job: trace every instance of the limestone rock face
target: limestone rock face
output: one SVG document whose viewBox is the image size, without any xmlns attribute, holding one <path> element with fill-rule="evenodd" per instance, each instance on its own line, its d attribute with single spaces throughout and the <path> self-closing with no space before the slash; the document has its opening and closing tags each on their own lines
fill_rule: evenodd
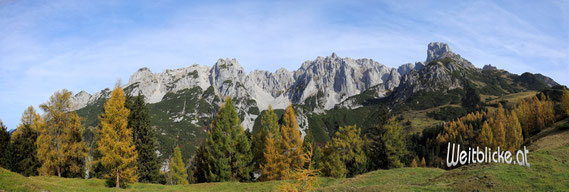
<svg viewBox="0 0 569 192">
<path fill-rule="evenodd" d="M 340 58 L 334 52 L 331 56 L 325 57 L 317 57 L 316 60 L 304 62 L 301 67 L 294 74 L 295 82 L 291 87 L 288 95 L 292 102 L 302 104 L 308 99 L 314 98 L 316 102 L 316 109 L 330 109 L 344 100 L 349 97 L 360 93 L 365 90 L 373 86 L 383 83 L 386 89 L 392 90 L 399 85 L 399 80 L 400 76 L 396 69 L 390 68 L 370 59 L 362 59 Z"/>
<path fill-rule="evenodd" d="M 431 63 L 430 62 L 444 58 L 449 58 L 453 60 L 457 65 L 458 63 L 458 67 L 465 69 L 476 69 L 476 68 L 472 63 L 467 60 L 463 58 L 458 54 L 455 54 L 446 43 L 436 42 L 432 42 L 428 45 L 426 65 L 427 64 Z"/>
<path fill-rule="evenodd" d="M 450 48 L 446 43 L 438 42 L 432 42 L 428 44 L 427 57 L 426 61 L 427 63 L 441 58 L 447 54 L 447 53 L 452 52 Z"/>
<path fill-rule="evenodd" d="M 363 93 L 374 98 L 381 98 L 392 92 L 397 99 L 404 100 L 419 91 L 435 91 L 442 89 L 446 91 L 462 87 L 461 82 L 453 76 L 459 75 L 464 76 L 470 71 L 477 70 L 469 61 L 454 53 L 447 44 L 438 42 L 428 43 L 427 58 L 424 62 L 407 63 L 395 68 L 391 68 L 371 59 L 361 59 L 343 58 L 334 53 L 329 56 L 317 58 L 313 60 L 303 62 L 299 69 L 292 71 L 282 68 L 272 72 L 260 70 L 253 70 L 248 74 L 236 59 L 219 59 L 212 67 L 195 64 L 185 68 L 169 70 L 159 73 L 154 73 L 147 68 L 142 68 L 136 71 L 129 79 L 128 83 L 122 86 L 126 92 L 132 95 L 144 95 L 147 103 L 157 103 L 162 101 L 166 94 L 199 87 L 202 91 L 209 90 L 208 97 L 212 97 L 211 102 L 219 106 L 224 102 L 224 98 L 228 96 L 232 98 L 245 128 L 250 129 L 259 113 L 270 105 L 275 109 L 284 109 L 290 104 L 301 104 L 308 105 L 311 110 L 302 113 L 323 112 L 336 106 L 351 108 L 357 108 L 360 104 L 357 99 L 352 97 Z M 83 91 L 79 92 L 71 98 L 76 110 L 90 105 L 96 102 L 109 97 L 111 89 L 106 89 L 92 95 Z M 549 78 L 540 76 L 539 78 L 550 86 L 557 84 Z M 212 99 L 217 97 L 222 99 Z"/>
<path fill-rule="evenodd" d="M 91 96 L 90 94 L 84 91 L 80 91 L 80 92 L 70 98 L 71 99 L 71 103 L 75 106 L 72 106 L 72 109 L 79 109 L 84 107 L 88 105 L 90 100 Z"/>
<path fill-rule="evenodd" d="M 486 64 L 488 65 L 484 65 L 482 69 L 483 70 L 497 70 L 497 67 L 490 65 L 492 64 Z"/>
<path fill-rule="evenodd" d="M 418 62 L 414 63 L 410 63 L 404 64 L 400 66 L 399 66 L 397 70 L 400 75 L 403 76 L 407 74 L 413 70 L 418 71 L 422 69 L 425 65 L 425 62 Z"/>
<path fill-rule="evenodd" d="M 135 72 L 130 78 L 127 85 L 124 86 L 126 91 L 132 95 L 136 95 L 143 94 L 147 103 L 156 103 L 162 100 L 165 94 L 169 92 L 174 92 L 185 89 L 195 87 L 199 87 L 205 90 L 209 87 L 209 67 L 197 65 L 193 65 L 187 68 L 183 68 L 172 70 L 167 70 L 162 73 L 153 73 L 147 68 L 142 68 Z"/>
<path fill-rule="evenodd" d="M 445 93 L 450 90 L 463 87 L 461 80 L 455 76 L 466 77 L 468 73 L 478 70 L 472 63 L 451 51 L 450 47 L 447 44 L 438 42 L 433 42 L 428 45 L 426 62 L 416 62 L 416 66 L 412 67 L 408 64 L 400 67 L 399 70 L 406 74 L 401 77 L 401 83 L 394 93 L 397 101 L 403 101 L 419 91 Z"/>
</svg>

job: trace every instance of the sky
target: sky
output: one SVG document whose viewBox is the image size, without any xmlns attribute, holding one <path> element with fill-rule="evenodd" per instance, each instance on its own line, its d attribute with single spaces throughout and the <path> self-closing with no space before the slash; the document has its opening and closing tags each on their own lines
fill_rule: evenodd
<svg viewBox="0 0 569 192">
<path fill-rule="evenodd" d="M 155 73 L 197 64 L 212 66 L 219 58 L 236 58 L 248 73 L 256 69 L 274 71 L 281 67 L 296 71 L 305 60 L 312 60 L 319 56 L 327 56 L 334 52 L 341 57 L 370 58 L 390 67 L 426 59 L 427 43 L 432 42 L 445 42 L 456 53 L 471 61 L 478 68 L 488 63 L 516 74 L 525 72 L 541 73 L 564 85 L 569 83 L 569 0 L 519 1 L 295 1 L 142 1 L 8 0 L 0 0 L 0 118 L 10 130 L 16 128 L 23 112 L 30 105 L 38 109 L 39 105 L 46 102 L 55 91 L 66 89 L 76 93 L 82 90 L 92 93 L 114 85 L 120 79 L 124 84 L 137 69 L 147 67 Z"/>
</svg>

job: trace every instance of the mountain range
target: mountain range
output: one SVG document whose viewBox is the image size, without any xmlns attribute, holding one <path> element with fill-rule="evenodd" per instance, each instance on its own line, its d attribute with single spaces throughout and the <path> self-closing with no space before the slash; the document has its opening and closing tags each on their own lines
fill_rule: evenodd
<svg viewBox="0 0 569 192">
<path fill-rule="evenodd" d="M 373 115 L 381 106 L 385 106 L 395 114 L 399 114 L 403 120 L 412 121 L 414 117 L 408 117 L 408 112 L 421 110 L 431 112 L 447 108 L 455 108 L 461 111 L 466 111 L 484 103 L 483 99 L 499 98 L 504 95 L 529 91 L 539 91 L 559 85 L 552 79 L 540 74 L 525 73 L 518 75 L 487 65 L 480 69 L 464 58 L 453 52 L 447 44 L 438 42 L 428 43 L 427 60 L 400 65 L 398 68 L 391 68 L 371 59 L 361 59 L 343 58 L 333 53 L 329 56 L 303 62 L 299 69 L 292 71 L 282 68 L 274 72 L 255 70 L 247 74 L 236 59 L 220 59 L 211 67 L 197 64 L 184 68 L 169 70 L 156 74 L 147 68 L 141 68 L 131 75 L 127 84 L 122 86 L 127 94 L 144 96 L 150 110 L 152 124 L 158 134 L 159 152 L 166 157 L 171 154 L 175 145 L 180 145 L 186 159 L 192 155 L 205 136 L 209 125 L 217 112 L 225 97 L 231 97 L 235 104 L 244 129 L 256 132 L 256 121 L 270 105 L 279 113 L 291 103 L 295 108 L 299 124 L 303 135 L 310 131 L 318 142 L 325 142 L 340 125 L 357 124 L 364 129 L 373 124 Z M 103 103 L 111 94 L 108 88 L 92 94 L 82 91 L 72 96 L 71 100 L 78 114 L 84 118 L 84 124 L 88 127 L 86 135 L 93 135 Z M 439 121 L 429 121 L 428 126 Z"/>
</svg>

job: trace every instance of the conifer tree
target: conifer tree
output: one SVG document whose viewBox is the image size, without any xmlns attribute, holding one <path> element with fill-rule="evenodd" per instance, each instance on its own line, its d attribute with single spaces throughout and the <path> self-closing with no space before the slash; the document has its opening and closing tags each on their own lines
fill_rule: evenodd
<svg viewBox="0 0 569 192">
<path fill-rule="evenodd" d="M 99 132 L 98 149 L 101 154 L 101 164 L 110 172 L 106 175 L 110 182 L 112 180 L 117 188 L 121 187 L 121 182 L 125 187 L 125 183 L 131 183 L 135 182 L 139 179 L 136 174 L 137 166 L 136 160 L 138 155 L 134 144 L 133 143 L 132 129 L 127 127 L 128 123 L 129 110 L 125 106 L 125 97 L 123 89 L 119 87 L 120 83 L 118 82 L 111 94 L 111 98 L 104 103 L 104 113 L 99 117 L 101 124 L 101 129 Z"/>
<path fill-rule="evenodd" d="M 86 153 L 86 146 L 82 137 L 83 132 L 83 128 L 79 117 L 76 113 L 71 111 L 72 107 L 70 99 L 71 93 L 64 89 L 62 91 L 58 91 L 52 95 L 47 103 L 40 105 L 40 107 L 45 113 L 45 126 L 41 127 L 36 143 L 37 149 L 37 157 L 41 164 L 41 166 L 38 171 L 40 175 L 56 175 L 60 177 L 63 175 L 72 176 L 80 176 L 82 173 L 81 169 L 83 166 Z"/>
<path fill-rule="evenodd" d="M 304 154 L 313 153 L 309 156 L 314 159 L 305 159 L 305 163 L 303 167 L 308 168 L 306 167 L 310 166 L 309 162 L 313 162 L 314 163 L 316 162 L 314 158 L 316 153 L 315 147 L 312 146 L 314 146 L 314 142 L 312 136 L 312 135 L 308 130 L 304 138 L 302 147 Z"/>
<path fill-rule="evenodd" d="M 364 147 L 364 142 L 360 135 L 360 129 L 354 125 L 350 126 L 340 127 L 333 138 L 329 142 L 326 147 L 325 155 L 339 156 L 341 162 L 344 166 L 346 170 L 346 174 L 343 174 L 343 169 L 341 172 L 333 173 L 335 170 L 330 170 L 325 166 L 323 166 L 325 175 L 326 174 L 336 174 L 336 176 L 344 177 L 346 176 L 350 177 L 363 172 L 367 163 L 367 158 L 365 154 Z M 325 157 L 326 164 L 331 165 L 337 163 L 335 157 Z M 335 165 L 333 166 L 339 167 L 343 167 Z"/>
<path fill-rule="evenodd" d="M 507 122 L 506 115 L 505 117 L 505 112 L 501 104 L 498 104 L 498 108 L 495 113 L 493 118 L 491 126 L 493 130 L 493 135 L 494 137 L 493 142 L 497 148 L 499 145 L 503 150 L 506 146 L 505 145 L 505 125 Z"/>
<path fill-rule="evenodd" d="M 11 157 L 9 155 L 11 154 L 10 147 L 10 135 L 7 130 L 7 128 L 0 119 L 0 166 L 1 166 L 8 169 L 10 168 L 10 161 Z"/>
<path fill-rule="evenodd" d="M 519 147 L 523 144 L 523 142 L 522 129 L 517 116 L 515 112 L 511 112 L 508 118 L 508 122 L 506 138 L 508 148 L 507 149 L 513 152 Z"/>
<path fill-rule="evenodd" d="M 540 102 L 542 107 L 541 109 L 541 113 L 538 113 L 542 125 L 539 130 L 540 131 L 548 127 L 554 123 L 555 121 L 555 114 L 554 105 L 552 101 L 542 92 L 541 91 L 539 102 Z"/>
<path fill-rule="evenodd" d="M 305 161 L 302 148 L 302 141 L 300 133 L 297 122 L 295 112 L 290 104 L 286 109 L 283 118 L 283 123 L 281 126 L 281 138 L 280 145 L 281 151 L 285 156 L 285 160 L 288 165 L 290 165 L 290 170 L 286 171 L 287 172 L 297 169 L 299 169 L 304 166 Z"/>
<path fill-rule="evenodd" d="M 569 116 L 569 91 L 565 90 L 564 89 L 561 101 L 562 105 L 562 108 L 565 113 L 565 114 Z"/>
<path fill-rule="evenodd" d="M 207 180 L 206 176 L 208 173 L 209 168 L 207 166 L 208 164 L 206 155 L 207 155 L 204 143 L 196 150 L 196 154 L 193 161 L 192 166 L 192 183 L 200 183 L 207 182 Z"/>
<path fill-rule="evenodd" d="M 394 119 L 396 118 L 391 118 L 384 127 L 385 128 L 385 132 L 381 138 L 380 142 L 383 147 L 380 152 L 380 154 L 383 154 L 385 161 L 383 167 L 389 168 L 393 168 L 402 167 L 401 159 L 408 153 L 406 146 L 404 142 L 405 137 L 404 136 L 403 129 L 399 123 Z"/>
<path fill-rule="evenodd" d="M 421 167 L 426 167 L 427 166 L 426 163 L 425 159 L 423 156 L 420 164 Z"/>
<path fill-rule="evenodd" d="M 13 133 L 11 140 L 13 148 L 13 159 L 12 164 L 14 165 L 11 170 L 21 174 L 25 176 L 32 176 L 37 175 L 37 169 L 39 168 L 40 164 L 37 158 L 37 148 L 35 143 L 38 136 L 38 130 L 43 126 L 43 122 L 39 114 L 37 114 L 32 106 L 29 106 L 23 114 L 21 119 L 21 123 Z"/>
<path fill-rule="evenodd" d="M 64 172 L 67 177 L 81 177 L 83 172 L 83 167 L 85 164 L 85 158 L 87 154 L 87 147 L 85 142 L 83 138 L 84 128 L 81 124 L 80 117 L 74 112 L 69 113 L 69 121 L 71 126 L 65 129 L 64 134 L 64 138 L 66 142 L 64 146 L 65 164 Z"/>
<path fill-rule="evenodd" d="M 410 167 L 414 167 L 412 168 L 418 167 L 418 165 L 416 159 L 417 158 L 413 158 L 412 162 L 410 163 Z"/>
<path fill-rule="evenodd" d="M 338 178 L 345 178 L 348 172 L 345 163 L 342 159 L 339 151 L 337 150 L 333 150 L 331 144 L 327 144 L 325 148 L 324 149 L 324 153 L 321 161 L 319 167 L 321 167 L 321 172 L 322 170 L 323 175 Z"/>
<path fill-rule="evenodd" d="M 487 121 L 484 121 L 483 125 L 482 126 L 480 134 L 479 134 L 477 139 L 478 145 L 480 145 L 482 147 L 486 147 L 493 148 L 494 146 L 494 142 L 493 144 L 494 139 L 492 130 L 490 127 L 490 126 Z"/>
<path fill-rule="evenodd" d="M 278 122 L 278 118 L 276 114 L 270 105 L 265 114 L 261 118 L 261 127 L 253 137 L 254 153 L 254 158 L 257 167 L 266 162 L 264 155 L 266 145 L 265 144 L 266 138 L 270 133 L 273 138 L 273 142 L 278 143 L 280 139 L 279 126 Z"/>
<path fill-rule="evenodd" d="M 156 183 L 159 181 L 159 175 L 160 163 L 156 154 L 157 148 L 157 141 L 155 133 L 151 126 L 149 112 L 144 100 L 143 96 L 140 95 L 135 97 L 127 96 L 125 107 L 130 110 L 128 118 L 128 127 L 133 129 L 133 141 L 138 153 L 137 164 L 138 162 L 138 167 L 137 174 L 140 182 L 147 183 L 145 182 Z"/>
<path fill-rule="evenodd" d="M 189 184 L 187 170 L 186 170 L 184 162 L 183 162 L 180 148 L 177 146 L 174 151 L 174 156 L 170 164 L 170 170 L 172 178 L 172 184 L 177 185 L 185 185 Z"/>
<path fill-rule="evenodd" d="M 246 136 L 235 108 L 230 97 L 226 97 L 226 103 L 221 107 L 216 119 L 211 123 L 211 128 L 208 132 L 208 137 L 205 146 L 205 155 L 207 164 L 205 172 L 207 181 L 212 182 L 229 181 L 231 180 L 246 181 L 250 179 L 249 173 L 252 171 L 251 160 L 252 162 L 252 155 L 250 147 L 250 142 Z"/>
<path fill-rule="evenodd" d="M 292 172 L 290 178 L 296 181 L 293 183 L 283 182 L 283 184 L 279 187 L 277 191 L 290 192 L 307 192 L 314 191 L 315 188 L 318 187 L 317 178 L 319 171 L 313 168 L 314 162 L 311 161 L 312 157 L 313 151 L 312 147 L 310 146 L 307 153 L 303 154 L 303 158 L 308 160 L 308 167 L 304 168 L 297 169 Z"/>
<path fill-rule="evenodd" d="M 532 123 L 533 125 L 533 119 L 531 119 L 531 112 L 530 107 L 527 100 L 525 99 L 521 99 L 518 103 L 514 110 L 519 119 L 522 129 L 522 134 L 524 138 L 524 141 L 529 138 L 529 130 Z"/>
<path fill-rule="evenodd" d="M 284 157 L 274 140 L 275 140 L 270 131 L 266 138 L 264 150 L 264 156 L 265 162 L 262 164 L 260 166 L 262 172 L 260 180 L 265 181 L 273 180 L 277 180 L 282 178 L 286 175 L 285 171 L 288 166 L 283 160 Z"/>
</svg>

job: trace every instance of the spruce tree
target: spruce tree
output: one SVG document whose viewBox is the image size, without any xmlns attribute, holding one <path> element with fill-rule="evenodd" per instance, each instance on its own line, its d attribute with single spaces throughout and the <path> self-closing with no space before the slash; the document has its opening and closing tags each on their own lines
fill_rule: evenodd
<svg viewBox="0 0 569 192">
<path fill-rule="evenodd" d="M 60 177 L 63 175 L 72 176 L 80 176 L 82 173 L 81 169 L 83 166 L 86 153 L 86 145 L 82 138 L 83 130 L 80 119 L 76 113 L 71 111 L 72 107 L 70 99 L 71 93 L 65 89 L 58 91 L 51 96 L 48 102 L 39 106 L 45 113 L 44 118 L 45 126 L 41 127 L 36 143 L 37 149 L 37 157 L 41 164 L 41 166 L 38 171 L 40 175 L 56 175 Z"/>
<path fill-rule="evenodd" d="M 155 133 L 151 126 L 149 112 L 147 107 L 144 101 L 144 97 L 139 95 L 135 97 L 128 96 L 125 105 L 130 111 L 128 118 L 128 127 L 133 129 L 133 141 L 138 153 L 137 161 L 138 165 L 137 174 L 140 182 L 147 183 L 156 183 L 159 181 L 160 171 L 160 163 L 156 154 L 157 148 L 157 141 Z"/>
<path fill-rule="evenodd" d="M 181 151 L 178 145 L 176 147 L 174 151 L 174 156 L 170 164 L 170 171 L 169 169 L 172 179 L 172 184 L 177 185 L 185 185 L 189 184 L 187 171 L 185 167 L 185 165 L 182 159 Z"/>
<path fill-rule="evenodd" d="M 38 136 L 38 130 L 43 126 L 43 122 L 39 114 L 37 114 L 31 105 L 23 114 L 21 119 L 21 123 L 13 133 L 11 141 L 12 143 L 14 153 L 13 154 L 13 165 L 12 170 L 21 174 L 25 176 L 34 176 L 38 174 L 37 169 L 41 166 L 37 158 L 37 148 L 35 143 Z"/>
<path fill-rule="evenodd" d="M 205 172 L 207 181 L 212 182 L 217 182 L 234 180 L 243 181 L 247 181 L 251 178 L 249 174 L 252 170 L 251 161 L 252 163 L 252 155 L 250 147 L 250 142 L 246 136 L 235 108 L 230 97 L 226 97 L 225 103 L 221 108 L 215 120 L 211 123 L 211 128 L 208 132 L 208 137 L 206 141 L 205 152 L 207 164 Z"/>
<path fill-rule="evenodd" d="M 11 157 L 9 156 L 11 153 L 10 148 L 10 135 L 7 130 L 7 128 L 0 119 L 0 166 L 5 167 L 3 168 L 9 169 L 10 167 L 10 161 Z"/>
<path fill-rule="evenodd" d="M 114 183 L 114 186 L 118 188 L 122 186 L 126 186 L 125 183 L 131 183 L 135 182 L 139 179 L 136 174 L 137 166 L 136 160 L 138 155 L 134 144 L 133 143 L 132 129 L 127 127 L 129 111 L 125 106 L 125 93 L 118 82 L 111 94 L 111 98 L 104 103 L 104 113 L 99 117 L 101 124 L 101 129 L 99 132 L 98 149 L 101 154 L 101 164 L 110 172 L 106 175 L 110 183 Z"/>
<path fill-rule="evenodd" d="M 285 172 L 290 172 L 303 167 L 306 160 L 304 158 L 304 153 L 302 147 L 302 141 L 296 118 L 292 105 L 289 105 L 286 109 L 283 118 L 283 123 L 281 126 L 281 138 L 280 145 L 281 151 L 285 156 L 285 162 L 289 165 L 290 169 Z"/>
<path fill-rule="evenodd" d="M 196 154 L 193 161 L 192 166 L 192 183 L 200 183 L 207 182 L 207 180 L 206 176 L 208 173 L 209 168 L 207 167 L 208 163 L 207 161 L 205 145 L 203 144 L 196 150 Z"/>
<path fill-rule="evenodd" d="M 368 140 L 367 153 L 368 159 L 371 159 L 368 164 L 368 170 L 376 170 L 382 168 L 393 168 L 402 167 L 401 159 L 408 153 L 404 140 L 405 138 L 404 134 L 403 129 L 395 119 L 394 116 L 387 121 L 385 125 L 377 125 L 371 128 L 367 135 Z"/>
</svg>

